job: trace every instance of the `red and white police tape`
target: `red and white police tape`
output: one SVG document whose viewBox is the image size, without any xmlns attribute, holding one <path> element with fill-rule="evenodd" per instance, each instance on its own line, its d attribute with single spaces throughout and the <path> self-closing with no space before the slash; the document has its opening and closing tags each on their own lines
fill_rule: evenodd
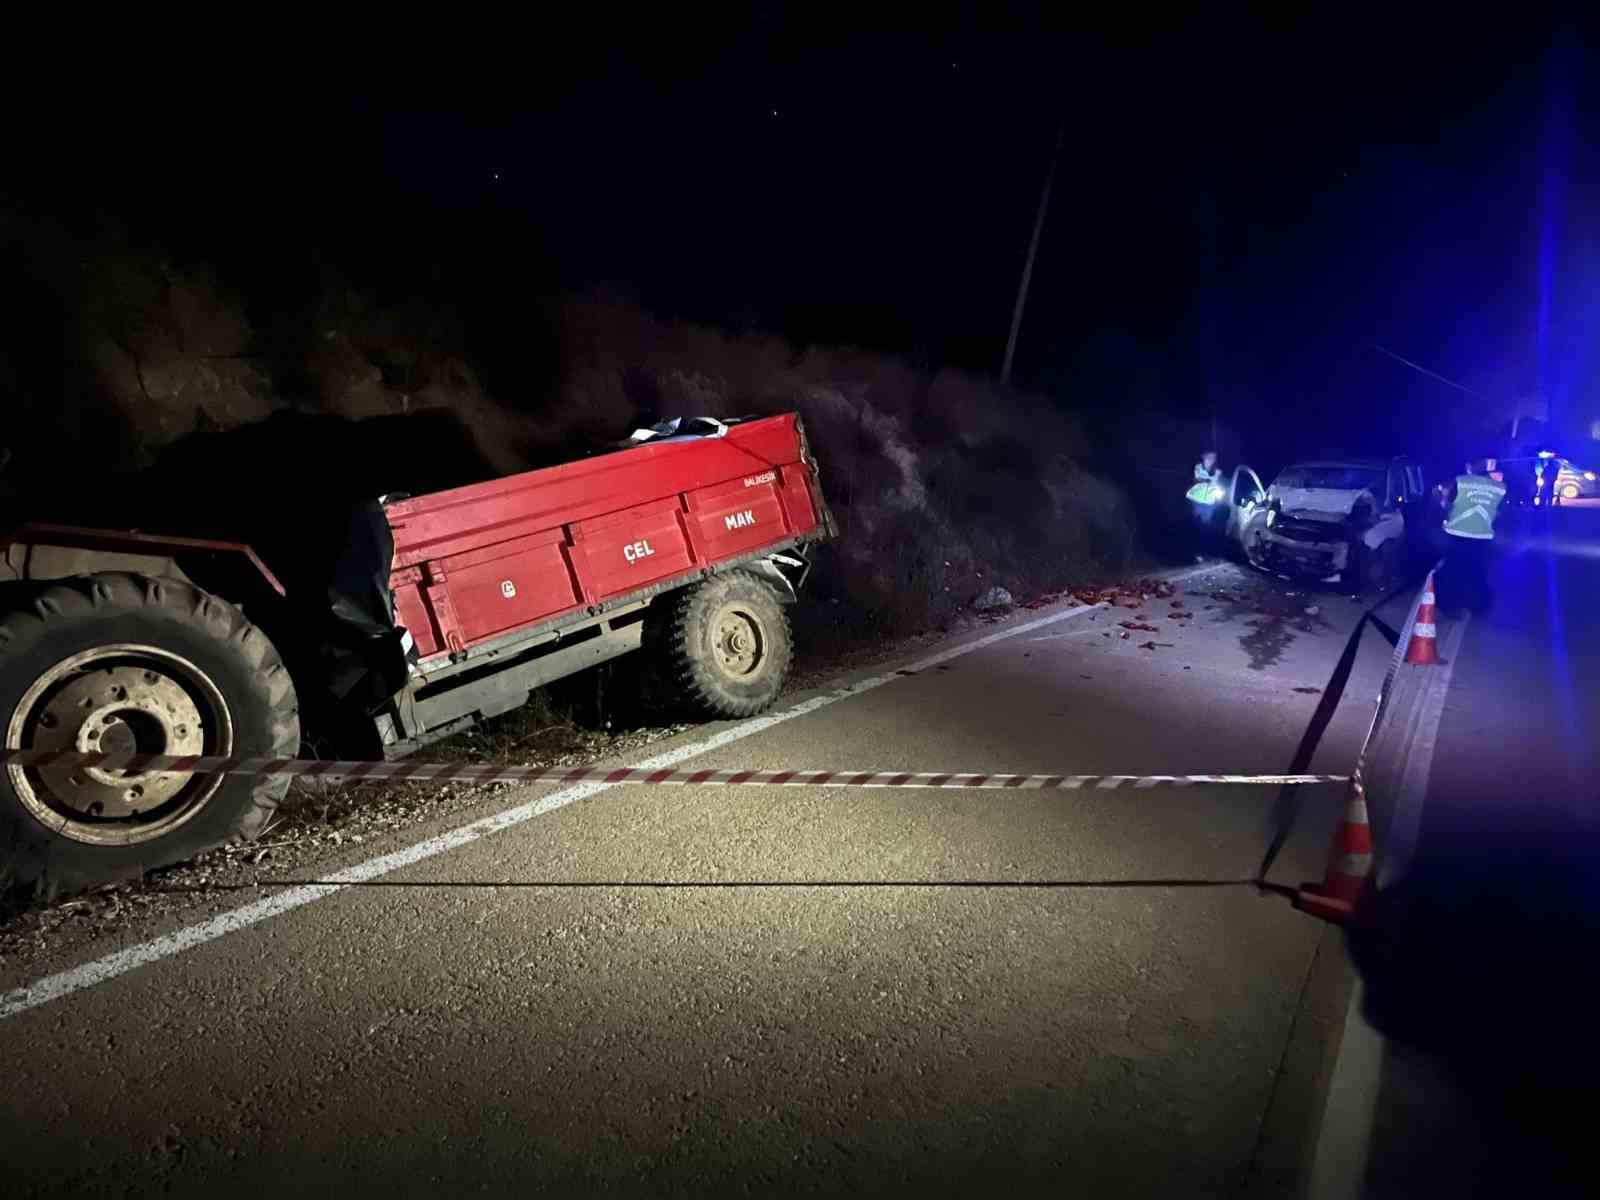
<svg viewBox="0 0 1600 1200">
<path fill-rule="evenodd" d="M 360 781 L 567 784 L 583 782 L 680 786 L 743 786 L 1059 790 L 1176 787 L 1214 785 L 1304 785 L 1347 783 L 1349 776 L 1320 774 L 1244 775 L 1077 775 L 789 770 L 681 770 L 634 768 L 527 766 L 401 761 L 394 762 L 139 755 L 0 749 L 0 764 L 26 769 L 79 768 L 124 772 L 123 779 L 147 773 L 217 773 L 251 775 L 280 775 Z"/>
</svg>

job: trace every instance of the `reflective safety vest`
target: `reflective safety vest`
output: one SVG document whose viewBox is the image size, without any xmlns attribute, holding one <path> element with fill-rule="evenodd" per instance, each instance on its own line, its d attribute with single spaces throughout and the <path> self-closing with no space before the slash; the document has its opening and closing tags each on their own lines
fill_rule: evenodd
<svg viewBox="0 0 1600 1200">
<path fill-rule="evenodd" d="M 1220 469 L 1208 473 L 1202 464 L 1197 463 L 1194 468 L 1194 483 L 1186 494 L 1188 501 L 1201 504 L 1216 504 L 1224 497 L 1224 491 L 1219 482 L 1221 475 Z"/>
<path fill-rule="evenodd" d="M 1463 474 L 1456 478 L 1457 493 L 1455 501 L 1444 525 L 1446 533 L 1458 537 L 1480 540 L 1492 540 L 1494 521 L 1506 494 L 1506 486 L 1485 476 Z"/>
</svg>

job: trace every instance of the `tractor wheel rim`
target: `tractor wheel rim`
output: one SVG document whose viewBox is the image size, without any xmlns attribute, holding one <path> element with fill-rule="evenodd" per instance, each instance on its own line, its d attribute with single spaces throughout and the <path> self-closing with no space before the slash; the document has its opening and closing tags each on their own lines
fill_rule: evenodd
<svg viewBox="0 0 1600 1200">
<path fill-rule="evenodd" d="M 7 747 L 74 752 L 225 756 L 233 752 L 234 732 L 229 708 L 212 679 L 189 659 L 155 646 L 113 643 L 61 659 L 33 683 L 13 708 L 6 730 Z M 31 816 L 60 836 L 98 846 L 128 846 L 163 836 L 198 815 L 220 786 L 223 777 L 159 771 L 114 770 L 78 765 L 22 767 L 6 765 L 14 791 Z"/>
<path fill-rule="evenodd" d="M 758 673 L 766 659 L 766 642 L 760 621 L 751 613 L 741 608 L 729 607 L 720 612 L 713 627 L 712 638 L 714 652 L 719 666 L 725 674 L 735 677 L 745 677 Z"/>
</svg>

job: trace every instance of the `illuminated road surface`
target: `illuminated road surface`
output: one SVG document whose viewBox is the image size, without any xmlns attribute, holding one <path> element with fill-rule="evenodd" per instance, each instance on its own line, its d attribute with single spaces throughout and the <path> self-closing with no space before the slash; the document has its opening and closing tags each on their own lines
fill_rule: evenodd
<svg viewBox="0 0 1600 1200">
<path fill-rule="evenodd" d="M 8 1195 L 570 1193 L 593 1189 L 684 1195 L 860 1190 L 1216 1196 L 1294 1160 L 1315 1080 L 1285 1068 L 1317 1056 L 1290 1042 L 1323 926 L 1249 886 L 1183 887 L 1141 881 L 1239 881 L 1253 874 L 1270 836 L 1273 790 L 1035 794 L 614 788 L 385 876 L 394 885 L 348 889 L 164 958 L 182 924 L 219 919 L 259 894 L 202 898 L 185 918 L 129 928 L 96 949 L 150 962 L 0 1021 L 6 1076 L 0 1134 Z M 1046 772 L 1275 772 L 1285 769 L 1359 609 L 1345 597 L 1301 594 L 1227 566 L 1181 584 L 1195 618 L 1171 619 L 1167 603 L 1041 621 L 1070 607 L 1024 612 L 984 633 L 1023 631 L 925 668 L 862 691 L 818 706 L 769 728 L 700 728 L 651 753 L 698 745 L 721 730 L 734 740 L 687 760 L 699 766 Z M 1347 770 L 1388 652 L 1372 637 L 1313 770 Z M 1339 789 L 1308 790 L 1308 808 L 1273 875 L 1288 884 L 1320 876 Z M 325 864 L 325 874 L 445 831 L 434 826 Z M 12 989 L 95 957 L 90 954 L 0 977 Z M 1273 590 L 1276 614 L 1201 593 Z M 552 789 L 531 790 L 484 807 L 508 810 Z M 1160 627 L 1120 637 L 1128 618 Z"/>
</svg>

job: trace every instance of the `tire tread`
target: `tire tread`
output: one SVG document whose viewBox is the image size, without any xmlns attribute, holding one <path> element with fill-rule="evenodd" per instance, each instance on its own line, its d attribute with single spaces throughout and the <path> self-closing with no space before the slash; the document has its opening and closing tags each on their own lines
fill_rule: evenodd
<svg viewBox="0 0 1600 1200">
<path fill-rule="evenodd" d="M 771 706 L 787 677 L 793 656 L 793 639 L 787 613 L 764 581 L 747 572 L 735 571 L 675 593 L 665 623 L 664 651 L 668 681 L 676 695 L 689 707 L 704 716 L 739 719 L 755 715 Z M 757 697 L 738 696 L 727 691 L 696 649 L 700 608 L 718 603 L 725 594 L 745 588 L 769 600 L 771 611 L 762 615 L 771 625 L 774 660 L 769 668 L 780 682 L 770 695 Z"/>
<path fill-rule="evenodd" d="M 32 598 L 31 604 L 0 613 L 0 647 L 12 648 L 47 634 L 53 625 L 116 608 L 156 608 L 217 641 L 232 644 L 253 678 L 267 710 L 267 727 L 271 735 L 270 757 L 293 757 L 300 747 L 299 713 L 293 681 L 271 641 L 234 605 L 184 582 L 162 580 L 121 572 L 108 572 L 53 582 Z M 254 776 L 248 796 L 222 838 L 206 846 L 164 837 L 141 843 L 115 871 L 112 878 L 138 874 L 185 859 L 204 850 L 255 838 L 272 818 L 288 789 L 288 776 Z M 42 863 L 15 861 L 8 866 L 13 882 L 32 883 L 53 895 L 108 882 L 98 873 L 67 861 Z"/>
</svg>

